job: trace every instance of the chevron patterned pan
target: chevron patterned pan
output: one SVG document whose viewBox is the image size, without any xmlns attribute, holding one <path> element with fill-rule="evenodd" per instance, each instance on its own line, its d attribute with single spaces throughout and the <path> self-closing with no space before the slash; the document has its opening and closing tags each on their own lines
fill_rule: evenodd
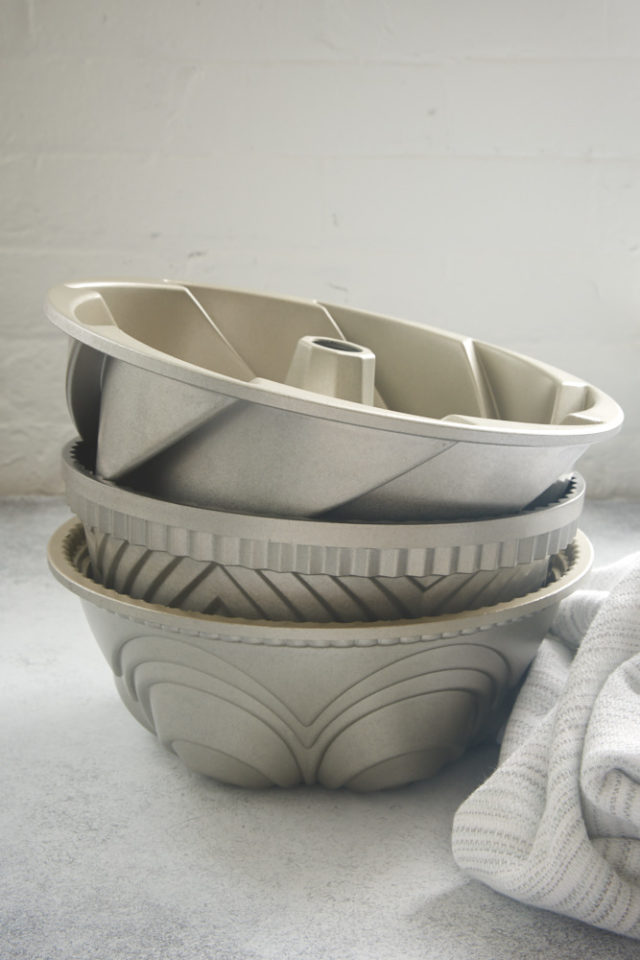
<svg viewBox="0 0 640 960">
<path fill-rule="evenodd" d="M 460 612 L 512 599 L 537 590 L 546 580 L 550 561 L 546 558 L 508 568 L 422 577 L 373 577 L 314 575 L 271 571 L 197 561 L 187 557 L 175 557 L 163 551 L 152 551 L 90 528 L 86 533 L 92 573 L 97 581 L 131 597 L 185 610 L 248 619 L 331 622 L 390 620 Z"/>
<path fill-rule="evenodd" d="M 180 609 L 252 619 L 330 622 L 366 621 L 429 616 L 485 606 L 533 592 L 545 583 L 550 555 L 564 549 L 575 534 L 583 502 L 584 484 L 578 475 L 563 485 L 567 488 L 558 499 L 514 517 L 464 523 L 379 525 L 248 517 L 173 506 L 97 480 L 83 464 L 91 461 L 85 444 L 66 448 L 63 460 L 68 502 L 84 524 L 94 577 L 102 584 L 132 597 Z M 184 554 L 184 548 L 199 542 L 199 558 Z M 156 548 L 158 543 L 180 547 L 180 551 Z"/>
</svg>

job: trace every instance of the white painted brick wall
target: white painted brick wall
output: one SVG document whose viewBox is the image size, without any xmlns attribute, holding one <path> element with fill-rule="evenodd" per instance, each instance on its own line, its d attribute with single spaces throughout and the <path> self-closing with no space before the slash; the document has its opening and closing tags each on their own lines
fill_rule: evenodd
<svg viewBox="0 0 640 960">
<path fill-rule="evenodd" d="M 615 395 L 628 412 L 624 433 L 582 459 L 592 496 L 640 495 L 640 318 L 640 3 L 633 0 L 238 0 L 0 0 L 0 299 L 1 349 L 0 492 L 60 491 L 59 446 L 72 432 L 64 402 L 65 341 L 42 317 L 41 305 L 48 287 L 63 280 L 109 276 L 167 276 L 338 301 L 450 327 L 530 353 L 585 377 Z"/>
</svg>

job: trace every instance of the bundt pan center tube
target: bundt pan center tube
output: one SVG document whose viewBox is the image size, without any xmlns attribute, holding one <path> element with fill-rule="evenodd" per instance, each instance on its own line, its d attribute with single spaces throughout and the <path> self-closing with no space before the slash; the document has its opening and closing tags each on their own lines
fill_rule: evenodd
<svg viewBox="0 0 640 960">
<path fill-rule="evenodd" d="M 82 437 L 97 448 L 97 474 L 167 500 L 226 510 L 296 517 L 330 515 L 336 519 L 393 521 L 484 516 L 523 509 L 572 466 L 592 442 L 615 434 L 623 421 L 620 407 L 600 390 L 553 367 L 486 343 L 430 327 L 337 306 L 188 284 L 114 281 L 67 284 L 52 289 L 45 309 L 50 319 L 74 339 L 66 380 L 70 408 Z"/>
<path fill-rule="evenodd" d="M 555 613 L 559 601 L 573 591 L 592 565 L 590 541 L 580 532 L 569 549 L 553 559 L 557 579 L 529 596 L 472 612 L 413 621 L 345 625 L 261 623 L 177 611 L 130 598 L 95 583 L 88 575 L 89 561 L 82 525 L 71 519 L 54 534 L 49 543 L 49 561 L 53 574 L 81 599 L 94 634 L 113 671 L 120 696 L 134 717 L 195 771 L 246 787 L 283 786 L 317 782 L 327 787 L 371 790 L 396 786 L 431 775 L 493 729 L 511 692 L 530 662 Z"/>
</svg>

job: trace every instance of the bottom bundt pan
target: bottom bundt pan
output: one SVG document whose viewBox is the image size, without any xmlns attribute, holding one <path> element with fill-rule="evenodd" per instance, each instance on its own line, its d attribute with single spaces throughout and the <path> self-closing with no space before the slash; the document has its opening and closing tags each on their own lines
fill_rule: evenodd
<svg viewBox="0 0 640 960">
<path fill-rule="evenodd" d="M 560 600 L 572 592 L 591 566 L 593 549 L 580 531 L 570 546 L 552 559 L 553 581 L 526 597 L 455 615 L 412 620 L 346 624 L 261 622 L 190 613 L 136 600 L 95 583 L 90 576 L 90 560 L 82 526 L 74 519 L 61 526 L 49 542 L 49 564 L 56 578 L 81 598 L 90 626 L 115 675 L 118 692 L 133 716 L 196 772 L 243 787 L 292 786 L 303 783 L 365 791 L 397 786 L 432 775 L 492 730 L 550 624 Z"/>
</svg>

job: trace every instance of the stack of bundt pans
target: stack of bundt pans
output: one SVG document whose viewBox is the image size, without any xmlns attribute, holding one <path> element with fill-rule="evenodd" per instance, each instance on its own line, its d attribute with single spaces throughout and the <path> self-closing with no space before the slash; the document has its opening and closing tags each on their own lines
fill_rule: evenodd
<svg viewBox="0 0 640 960">
<path fill-rule="evenodd" d="M 459 335 L 343 307 L 170 282 L 102 282 L 59 285 L 49 293 L 47 316 L 71 337 L 66 396 L 80 438 L 63 451 L 67 499 L 76 516 L 51 537 L 48 556 L 54 575 L 81 598 L 93 631 L 115 675 L 118 691 L 131 713 L 194 770 L 234 784 L 257 787 L 309 783 L 363 790 L 394 786 L 430 775 L 496 726 L 563 597 L 573 590 L 591 565 L 591 546 L 577 526 L 586 491 L 574 464 L 589 445 L 618 431 L 623 415 L 615 402 L 590 384 L 524 356 Z"/>
</svg>

